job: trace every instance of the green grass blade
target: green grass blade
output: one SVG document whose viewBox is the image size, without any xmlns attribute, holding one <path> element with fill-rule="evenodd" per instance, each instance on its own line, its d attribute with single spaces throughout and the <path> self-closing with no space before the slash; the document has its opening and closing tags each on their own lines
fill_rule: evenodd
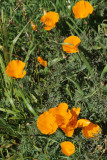
<svg viewBox="0 0 107 160">
<path fill-rule="evenodd" d="M 71 22 L 76 26 L 72 28 L 76 29 L 75 28 L 76 28 L 84 35 L 85 39 L 85 40 L 89 40 L 88 39 L 86 35 L 83 30 L 82 31 L 71 17 L 68 18 L 72 21 Z M 78 35 L 80 33 L 79 32 L 76 33 L 78 33 L 77 35 L 80 36 Z M 71 27 L 73 26 L 71 25 L 70 25 Z M 76 31 L 77 31 L 77 30 L 76 30 Z"/>
<path fill-rule="evenodd" d="M 79 85 L 79 84 L 68 77 L 66 78 L 73 83 L 81 95 L 83 96 L 84 94 Z"/>
<path fill-rule="evenodd" d="M 17 110 L 13 101 L 12 96 L 11 98 L 9 90 L 6 90 L 5 88 L 5 94 L 9 101 L 14 111 L 19 112 L 21 112 Z"/>
<path fill-rule="evenodd" d="M 8 131 L 13 133 L 14 131 L 9 124 L 6 123 L 5 120 L 3 120 L 0 116 L 0 129 L 3 129 L 3 132 Z M 7 130 L 4 130 L 5 129 Z"/>
<path fill-rule="evenodd" d="M 69 85 L 67 83 L 66 88 L 67 89 L 65 89 L 67 94 L 68 94 L 71 100 L 72 100 L 72 97 L 71 93 L 69 89 Z"/>
<path fill-rule="evenodd" d="M 88 70 L 92 76 L 93 78 L 94 76 L 94 74 L 90 65 L 86 59 L 83 53 L 81 53 L 79 54 L 81 58 Z"/>
<path fill-rule="evenodd" d="M 27 26 L 30 21 L 30 19 L 28 22 L 19 33 L 14 39 L 10 47 L 10 60 L 11 60 L 14 46 L 18 40 L 20 36 L 23 32 Z"/>
<path fill-rule="evenodd" d="M 19 155 L 15 154 L 14 155 L 8 158 L 7 160 L 17 160 L 18 156 Z"/>
<path fill-rule="evenodd" d="M 8 63 L 9 62 L 9 55 L 8 55 L 8 33 L 7 34 L 6 21 L 5 21 L 5 14 L 4 14 L 3 8 L 1 8 L 1 18 L 0 21 L 1 21 L 1 24 L 0 24 L 1 35 L 0 38 L 2 38 L 2 42 L 3 42 L 3 55 L 4 55 L 5 62 L 7 66 Z M 2 20 L 1 20 L 2 19 Z"/>
<path fill-rule="evenodd" d="M 79 32 L 67 21 L 66 20 L 67 25 L 79 36 L 80 36 Z"/>
<path fill-rule="evenodd" d="M 27 54 L 24 62 L 26 63 L 26 68 L 28 63 L 27 63 L 31 54 L 34 51 L 38 44 L 37 45 L 35 45 L 35 47 L 33 47 L 33 49 L 31 50 L 31 49 L 29 49 L 28 54 Z M 24 50 L 24 48 L 22 48 Z M 32 44 L 31 44 L 32 45 Z M 29 48 L 30 48 L 30 47 Z"/>
<path fill-rule="evenodd" d="M 0 111 L 5 112 L 9 114 L 11 114 L 15 115 L 17 113 L 8 109 L 6 109 L 0 108 Z"/>
<path fill-rule="evenodd" d="M 107 71 L 107 65 L 106 65 L 103 70 L 100 77 L 102 79 L 104 75 Z"/>
<path fill-rule="evenodd" d="M 37 114 L 32 107 L 27 101 L 22 91 L 20 90 L 15 89 L 16 93 L 20 95 L 22 98 L 26 106 L 31 113 L 35 116 L 37 116 Z"/>
<path fill-rule="evenodd" d="M 4 79 L 6 87 L 7 88 L 10 83 L 10 78 L 7 76 L 5 72 L 6 70 L 4 62 L 2 56 L 0 54 L 0 61 L 1 69 Z"/>
<path fill-rule="evenodd" d="M 59 57 L 57 58 L 56 58 L 48 62 L 48 67 L 52 67 L 51 66 L 56 64 L 58 62 L 64 59 L 60 57 Z"/>
</svg>

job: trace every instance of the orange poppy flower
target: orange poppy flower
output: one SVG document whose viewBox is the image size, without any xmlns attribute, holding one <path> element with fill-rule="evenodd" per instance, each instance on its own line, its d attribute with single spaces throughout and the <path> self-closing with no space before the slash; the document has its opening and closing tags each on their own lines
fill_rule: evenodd
<svg viewBox="0 0 107 160">
<path fill-rule="evenodd" d="M 37 31 L 37 25 L 35 25 L 33 21 L 29 21 L 31 22 L 32 29 L 35 31 Z"/>
<path fill-rule="evenodd" d="M 68 106 L 66 103 L 60 103 L 58 106 L 58 107 L 53 108 L 49 109 L 49 112 L 53 114 L 53 115 L 56 119 L 56 121 L 59 127 L 62 126 L 62 127 L 66 127 L 67 123 L 68 125 L 69 120 L 71 117 L 71 115 L 69 109 L 67 112 Z"/>
<path fill-rule="evenodd" d="M 53 108 L 49 109 L 49 112 L 53 114 L 53 115 L 56 119 L 56 121 L 58 125 L 64 132 L 68 137 L 71 137 L 73 135 L 75 127 L 76 129 L 77 127 L 77 118 L 79 114 L 80 110 L 80 108 L 74 108 L 70 111 L 68 108 L 68 105 L 65 103 L 60 103 L 58 106 L 58 107 Z"/>
<path fill-rule="evenodd" d="M 25 63 L 19 60 L 11 60 L 13 61 L 9 62 L 6 68 L 6 75 L 7 73 L 8 77 L 17 78 L 23 78 L 25 76 L 26 72 L 24 69 L 25 65 Z"/>
<path fill-rule="evenodd" d="M 49 134 L 49 135 L 55 132 L 56 132 L 56 131 L 58 127 L 57 122 L 56 124 L 56 120 L 52 113 L 50 113 L 47 111 L 44 112 L 44 113 L 40 115 L 37 121 L 37 126 L 40 131 L 44 134 Z"/>
<path fill-rule="evenodd" d="M 68 156 L 69 156 L 75 153 L 75 148 L 74 144 L 69 141 L 65 141 L 61 143 L 61 149 L 62 153 Z"/>
<path fill-rule="evenodd" d="M 57 21 L 58 23 L 59 18 L 59 14 L 55 12 L 49 11 L 51 12 L 45 12 L 44 16 L 41 17 L 40 21 L 45 24 L 45 25 L 44 29 L 49 31 L 50 30 L 54 28 L 55 28 Z"/>
<path fill-rule="evenodd" d="M 102 133 L 101 132 L 101 128 L 96 124 L 91 123 L 87 126 L 82 128 L 82 132 L 85 138 L 90 138 L 98 136 L 98 134 Z"/>
<path fill-rule="evenodd" d="M 43 60 L 42 57 L 39 56 L 37 59 L 40 64 L 45 67 L 47 67 L 47 61 Z"/>
<path fill-rule="evenodd" d="M 78 119 L 77 125 L 78 127 L 82 127 L 82 132 L 85 138 L 89 138 L 96 137 L 100 132 L 101 134 L 101 129 L 97 124 L 93 124 L 93 123 L 86 119 L 80 119 L 79 121 Z"/>
<path fill-rule="evenodd" d="M 93 10 L 93 8 L 89 2 L 87 1 L 79 1 L 79 3 L 78 1 L 74 7 L 73 5 L 73 9 L 72 7 L 75 18 L 85 18 L 90 14 L 92 14 Z"/>
<path fill-rule="evenodd" d="M 68 123 L 67 123 L 65 127 L 64 126 L 60 126 L 60 127 L 68 137 L 71 137 L 73 135 L 74 131 L 75 128 L 76 130 L 77 126 L 77 118 L 80 112 L 81 108 L 73 108 L 70 113 L 71 114 L 71 118 L 70 118 Z"/>
<path fill-rule="evenodd" d="M 66 53 L 74 53 L 78 52 L 78 48 L 79 44 L 81 41 L 77 36 L 70 36 L 64 40 L 64 43 L 68 43 L 69 44 L 64 44 L 62 45 L 63 49 Z"/>
</svg>

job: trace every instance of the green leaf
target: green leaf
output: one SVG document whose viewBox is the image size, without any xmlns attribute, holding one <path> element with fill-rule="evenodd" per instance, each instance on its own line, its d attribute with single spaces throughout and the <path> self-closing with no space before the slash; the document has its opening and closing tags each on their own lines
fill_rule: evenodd
<svg viewBox="0 0 107 160">
<path fill-rule="evenodd" d="M 34 95 L 30 93 L 32 101 L 35 101 L 33 102 L 37 103 L 37 99 Z"/>
<path fill-rule="evenodd" d="M 8 89 L 7 91 L 5 88 L 5 94 L 9 101 L 11 105 L 12 106 L 14 111 L 16 111 L 16 113 L 19 112 L 20 112 L 20 111 L 16 109 L 14 102 L 11 96 L 10 97 L 10 93 Z"/>
<path fill-rule="evenodd" d="M 78 90 L 81 95 L 83 96 L 84 94 L 77 82 L 75 82 L 71 79 L 68 77 L 66 78 L 73 83 Z"/>
<path fill-rule="evenodd" d="M 23 117 L 19 117 L 13 116 L 8 119 L 16 119 L 14 120 L 18 119 L 17 120 L 23 119 Z"/>
<path fill-rule="evenodd" d="M 94 74 L 90 65 L 86 59 L 83 53 L 81 53 L 80 56 L 82 60 L 86 66 L 88 70 L 92 76 L 93 78 L 94 76 Z"/>
<path fill-rule="evenodd" d="M 68 24 L 73 30 L 74 31 L 75 30 L 75 32 L 79 37 L 80 33 L 76 31 L 78 30 L 75 29 L 76 27 L 82 34 L 83 36 L 84 34 L 84 41 L 88 40 L 88 39 L 84 31 L 79 28 L 81 27 L 78 27 L 78 26 L 74 20 L 72 19 L 74 18 L 69 17 L 69 18 L 73 24 L 72 26 L 70 23 Z M 73 26 L 75 27 L 72 27 Z"/>
<path fill-rule="evenodd" d="M 37 116 L 37 114 L 32 107 L 27 101 L 22 91 L 20 90 L 15 89 L 16 93 L 20 95 L 24 102 L 29 111 L 35 116 Z"/>
<path fill-rule="evenodd" d="M 28 22 L 19 33 L 14 39 L 10 47 L 10 60 L 11 60 L 14 46 L 18 40 L 20 36 L 23 32 L 27 26 L 30 21 L 30 19 Z"/>
<path fill-rule="evenodd" d="M 27 54 L 24 62 L 26 63 L 26 67 L 27 67 L 27 63 L 31 54 L 35 49 L 37 45 L 35 45 L 35 48 L 34 46 L 32 50 L 30 49 L 29 48 L 28 54 Z M 24 50 L 23 46 L 22 49 Z M 32 45 L 32 44 L 31 43 L 31 45 Z"/>
<path fill-rule="evenodd" d="M 104 75 L 107 71 L 107 65 L 106 65 L 103 70 L 100 77 L 102 79 Z"/>
<path fill-rule="evenodd" d="M 6 109 L 0 108 L 0 111 L 5 112 L 9 113 L 7 114 L 11 114 L 15 115 L 17 113 L 8 109 Z"/>
<path fill-rule="evenodd" d="M 18 156 L 19 155 L 15 154 L 14 155 L 8 158 L 7 160 L 18 160 L 15 158 L 18 158 Z"/>
<path fill-rule="evenodd" d="M 67 21 L 66 20 L 67 25 L 79 36 L 80 36 L 79 32 L 74 28 L 76 27 L 74 27 Z"/>
<path fill-rule="evenodd" d="M 66 88 L 66 92 L 70 97 L 71 101 L 72 100 L 72 96 L 70 90 L 69 89 L 69 85 L 67 83 Z"/>
<path fill-rule="evenodd" d="M 0 130 L 3 129 L 3 132 L 8 131 L 13 133 L 14 131 L 9 124 L 6 123 L 5 120 L 0 117 Z M 4 129 L 5 129 L 5 130 L 4 131 Z"/>
<path fill-rule="evenodd" d="M 6 70 L 4 62 L 2 56 L 0 54 L 0 61 L 1 69 L 4 79 L 6 87 L 7 88 L 10 83 L 11 79 L 7 76 L 5 72 Z"/>
<path fill-rule="evenodd" d="M 60 58 L 56 58 L 48 62 L 48 67 L 50 67 L 58 62 L 62 60 L 62 58 L 58 57 Z"/>
</svg>

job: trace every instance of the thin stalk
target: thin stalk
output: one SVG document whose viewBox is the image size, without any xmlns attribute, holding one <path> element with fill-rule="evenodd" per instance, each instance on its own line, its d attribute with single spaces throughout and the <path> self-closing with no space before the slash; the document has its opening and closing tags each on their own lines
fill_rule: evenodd
<svg viewBox="0 0 107 160">
<path fill-rule="evenodd" d="M 1 33 L 3 45 L 3 53 L 6 65 L 9 63 L 9 59 L 8 50 L 8 45 L 7 38 L 8 40 L 7 35 L 7 33 L 8 35 L 7 30 L 5 22 L 5 19 L 3 11 L 3 7 L 1 10 L 1 17 L 2 21 L 1 28 Z"/>
</svg>

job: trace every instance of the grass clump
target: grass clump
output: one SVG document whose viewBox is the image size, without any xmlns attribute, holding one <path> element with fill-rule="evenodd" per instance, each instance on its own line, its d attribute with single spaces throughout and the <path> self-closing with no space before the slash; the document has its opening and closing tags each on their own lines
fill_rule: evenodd
<svg viewBox="0 0 107 160">
<path fill-rule="evenodd" d="M 0 8 L 1 12 L 0 19 L 0 93 L 0 153 L 0 158 L 4 160 L 36 160 L 34 159 L 43 160 L 71 159 L 75 160 L 77 159 L 84 160 L 91 159 L 102 160 L 106 160 L 106 126 L 107 120 L 106 116 L 107 112 L 107 95 L 107 61 L 106 57 L 107 43 L 107 25 L 106 2 L 105 0 L 101 1 L 96 0 L 90 2 L 94 9 L 93 13 L 87 17 L 82 19 L 76 19 L 71 8 L 76 4 L 77 1 L 64 1 L 57 0 L 47 1 L 41 0 L 38 2 L 34 0 L 13 1 L 9 0 L 10 1 L 0 1 Z M 98 137 L 85 139 L 80 128 L 75 129 L 73 136 L 69 137 L 59 127 L 56 132 L 51 135 L 42 134 L 37 127 L 37 121 L 39 116 L 46 111 L 59 105 L 59 104 L 64 102 L 68 104 L 70 110 L 74 107 L 81 107 L 81 112 L 77 119 L 87 119 L 94 124 L 98 124 L 101 128 L 102 132 Z M 25 66 L 26 74 L 23 79 L 13 79 L 5 74 L 7 64 L 13 60 L 21 60 L 27 65 Z M 80 38 L 81 42 L 78 47 L 78 53 L 69 54 L 63 51 L 62 45 L 64 45 L 64 40 L 70 36 L 76 36 Z M 44 13 L 44 8 L 46 12 L 52 11 L 59 14 L 59 20 L 57 23 L 53 23 L 52 28 L 49 32 L 42 27 L 49 24 L 39 22 Z M 60 144 L 64 141 L 71 141 L 75 146 L 75 153 L 70 156 L 67 156 L 62 153 Z M 39 56 L 43 58 L 43 60 L 47 61 L 47 67 L 42 66 L 37 60 Z M 32 30 L 31 21 L 37 26 L 37 30 Z"/>
</svg>

